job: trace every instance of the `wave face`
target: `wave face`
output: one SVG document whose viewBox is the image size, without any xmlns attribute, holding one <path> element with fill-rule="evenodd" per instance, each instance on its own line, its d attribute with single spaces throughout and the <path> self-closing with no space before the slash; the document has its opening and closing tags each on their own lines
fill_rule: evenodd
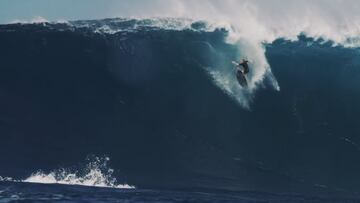
<svg viewBox="0 0 360 203">
<path fill-rule="evenodd" d="M 111 167 L 116 169 L 113 174 L 119 182 L 125 182 L 140 188 L 203 188 L 237 190 L 252 190 L 313 193 L 333 191 L 355 193 L 359 189 L 360 153 L 359 121 L 360 103 L 359 77 L 360 53 L 358 48 L 344 48 L 322 40 L 299 36 L 295 42 L 279 39 L 270 44 L 264 45 L 267 62 L 252 61 L 249 90 L 237 86 L 231 61 L 236 60 L 245 53 L 253 53 L 245 43 L 228 43 L 229 32 L 225 29 L 211 27 L 205 22 L 194 22 L 189 20 L 169 19 L 143 20 L 107 19 L 94 21 L 78 21 L 65 23 L 15 24 L 0 26 L 0 97 L 1 109 L 0 176 L 21 179 L 40 169 L 44 171 L 43 176 L 55 168 L 72 166 L 90 154 L 99 154 L 111 157 Z"/>
</svg>

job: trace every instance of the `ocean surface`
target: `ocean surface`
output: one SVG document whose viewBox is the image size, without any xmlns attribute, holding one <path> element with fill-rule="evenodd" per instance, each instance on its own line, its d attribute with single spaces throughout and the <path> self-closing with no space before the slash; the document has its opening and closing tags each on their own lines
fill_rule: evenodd
<svg viewBox="0 0 360 203">
<path fill-rule="evenodd" d="M 0 25 L 0 202 L 40 202 L 44 201 L 67 202 L 344 202 L 360 202 L 360 48 L 340 45 L 320 38 L 316 39 L 300 34 L 297 40 L 278 39 L 270 43 L 264 42 L 259 49 L 251 49 L 250 44 L 228 40 L 232 30 L 205 22 L 186 19 L 119 19 L 112 19 L 63 22 Z M 243 57 L 250 58 L 249 88 L 243 88 L 237 84 L 233 63 Z"/>
</svg>

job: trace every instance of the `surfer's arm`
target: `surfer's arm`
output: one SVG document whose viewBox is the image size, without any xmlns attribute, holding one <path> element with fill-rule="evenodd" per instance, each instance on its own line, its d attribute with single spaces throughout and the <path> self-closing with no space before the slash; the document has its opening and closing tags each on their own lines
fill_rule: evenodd
<svg viewBox="0 0 360 203">
<path fill-rule="evenodd" d="M 240 64 L 238 63 L 239 62 L 233 61 L 232 62 L 233 65 L 238 66 Z"/>
</svg>

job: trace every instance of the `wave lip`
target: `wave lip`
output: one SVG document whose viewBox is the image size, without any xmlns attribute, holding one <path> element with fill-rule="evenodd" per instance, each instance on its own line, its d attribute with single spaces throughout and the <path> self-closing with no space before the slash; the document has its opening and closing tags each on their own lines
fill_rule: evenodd
<svg viewBox="0 0 360 203">
<path fill-rule="evenodd" d="M 184 30 L 203 31 L 213 31 L 219 28 L 225 28 L 225 27 L 210 23 L 206 21 L 202 21 L 185 18 L 152 18 L 146 19 L 124 18 L 110 18 L 112 19 L 92 20 L 85 20 L 69 21 L 68 24 L 75 28 L 86 28 L 100 34 L 115 34 L 119 32 L 137 32 L 145 30 L 147 31 L 156 30 L 165 30 L 180 31 Z"/>
</svg>

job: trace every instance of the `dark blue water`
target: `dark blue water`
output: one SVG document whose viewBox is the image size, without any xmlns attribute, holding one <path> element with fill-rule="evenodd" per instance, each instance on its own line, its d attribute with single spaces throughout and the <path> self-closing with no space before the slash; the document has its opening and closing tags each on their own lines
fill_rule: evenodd
<svg viewBox="0 0 360 203">
<path fill-rule="evenodd" d="M 360 201 L 352 198 L 336 198 L 322 197 L 304 196 L 297 194 L 274 194 L 259 192 L 249 192 L 245 191 L 241 192 L 217 191 L 187 190 L 165 190 L 123 189 L 101 188 L 78 186 L 52 185 L 21 183 L 0 183 L 0 202 L 130 202 L 134 203 L 143 202 L 152 202 L 156 203 L 173 202 L 192 202 L 196 203 L 209 202 L 223 202 L 228 203 L 232 202 L 245 203 L 273 202 L 280 203 L 286 203 L 290 202 L 297 203 L 327 203 L 331 202 L 348 203 L 354 203 Z"/>
<path fill-rule="evenodd" d="M 3 189 L 10 188 L 3 197 L 21 194 L 30 194 L 29 198 L 53 197 L 58 193 L 66 200 L 68 191 L 76 197 L 69 197 L 71 201 L 79 201 L 87 196 L 94 202 L 98 198 L 111 201 L 125 193 L 125 198 L 137 202 L 157 197 L 162 201 L 187 201 L 206 200 L 207 194 L 187 192 L 199 187 L 202 191 L 254 191 L 255 199 L 243 200 L 248 194 L 231 195 L 215 192 L 210 195 L 213 201 L 252 202 L 257 198 L 265 202 L 275 194 L 276 203 L 288 198 L 299 202 L 324 201 L 320 199 L 301 200 L 303 195 L 320 196 L 357 197 L 360 186 L 360 68 L 360 53 L 358 48 L 346 48 L 300 36 L 296 43 L 280 39 L 266 46 L 266 57 L 281 88 L 279 92 L 272 89 L 269 80 L 253 94 L 249 109 L 243 107 L 233 98 L 216 85 L 204 67 L 216 67 L 222 62 L 236 60 L 240 50 L 238 46 L 226 43 L 227 31 L 222 29 L 206 31 L 204 22 L 193 23 L 189 29 L 173 29 L 151 25 L 152 21 L 122 20 L 102 20 L 98 21 L 79 21 L 68 24 L 18 24 L 0 25 L 0 176 L 22 180 L 41 169 L 45 175 L 56 169 L 65 168 L 81 172 L 86 156 L 106 156 L 111 158 L 109 164 L 118 183 L 127 183 L 139 188 L 148 188 L 152 190 L 133 190 L 99 189 L 65 186 L 46 186 L 27 183 L 1 183 Z M 99 190 L 102 196 L 91 196 L 91 190 Z M 44 189 L 39 196 L 33 196 L 37 187 Z M 300 197 L 287 194 L 300 193 Z M 163 190 L 176 192 L 158 192 Z"/>
</svg>

